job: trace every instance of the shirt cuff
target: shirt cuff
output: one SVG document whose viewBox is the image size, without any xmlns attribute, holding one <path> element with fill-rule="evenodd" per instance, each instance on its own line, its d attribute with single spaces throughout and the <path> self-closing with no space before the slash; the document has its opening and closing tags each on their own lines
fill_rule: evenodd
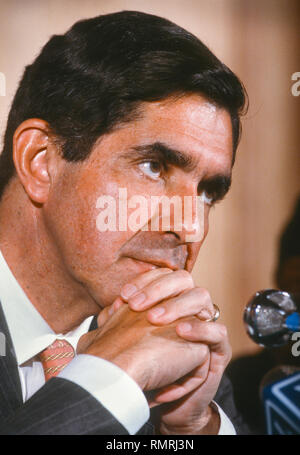
<svg viewBox="0 0 300 455">
<path fill-rule="evenodd" d="M 220 419 L 220 426 L 219 430 L 218 435 L 236 435 L 236 431 L 232 423 L 224 412 L 221 408 L 216 402 L 212 401 L 211 404 L 213 408 L 216 412 L 218 412 Z"/>
<path fill-rule="evenodd" d="M 73 359 L 63 370 L 58 377 L 72 381 L 83 388 L 97 399 L 126 429 L 130 435 L 135 434 L 149 419 L 150 413 L 147 401 L 145 396 L 140 388 L 134 380 L 120 368 L 114 364 L 98 357 L 85 354 L 80 354 Z"/>
</svg>

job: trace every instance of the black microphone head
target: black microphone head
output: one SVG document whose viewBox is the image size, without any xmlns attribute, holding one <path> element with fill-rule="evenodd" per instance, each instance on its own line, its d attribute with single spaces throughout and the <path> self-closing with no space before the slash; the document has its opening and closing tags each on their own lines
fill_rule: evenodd
<svg viewBox="0 0 300 455">
<path fill-rule="evenodd" d="M 294 299 L 288 292 L 271 289 L 260 291 L 254 295 L 247 305 L 244 312 L 244 321 L 246 328 L 246 330 L 251 339 L 258 344 L 267 347 L 276 347 L 286 344 L 290 338 L 290 332 L 285 323 L 286 317 L 297 310 L 297 306 Z"/>
</svg>

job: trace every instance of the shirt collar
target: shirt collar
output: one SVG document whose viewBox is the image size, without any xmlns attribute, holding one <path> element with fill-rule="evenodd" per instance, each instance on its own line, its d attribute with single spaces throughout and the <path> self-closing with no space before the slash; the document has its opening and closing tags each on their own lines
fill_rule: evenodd
<svg viewBox="0 0 300 455">
<path fill-rule="evenodd" d="M 18 365 L 22 364 L 36 355 L 52 343 L 56 338 L 63 338 L 70 342 L 75 351 L 80 336 L 87 332 L 91 323 L 93 316 L 87 318 L 74 330 L 66 334 L 56 334 L 46 322 L 31 302 L 17 281 L 0 251 L 0 300 L 13 343 L 17 359 Z"/>
</svg>

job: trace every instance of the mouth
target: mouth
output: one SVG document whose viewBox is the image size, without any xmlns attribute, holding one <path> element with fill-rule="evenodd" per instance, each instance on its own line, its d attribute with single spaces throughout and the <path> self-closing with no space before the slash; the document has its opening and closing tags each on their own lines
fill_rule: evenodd
<svg viewBox="0 0 300 455">
<path fill-rule="evenodd" d="M 146 265 L 147 267 L 151 267 L 151 269 L 162 268 L 168 268 L 174 270 L 174 271 L 179 269 L 179 267 L 174 266 L 164 261 L 154 261 L 140 260 L 132 257 L 128 258 L 131 259 L 137 263 L 142 265 Z"/>
<path fill-rule="evenodd" d="M 146 266 L 149 270 L 157 268 L 166 268 L 170 269 L 174 271 L 182 269 L 184 270 L 187 257 L 187 255 L 182 256 L 179 260 L 179 258 L 174 259 L 159 259 L 154 257 L 152 258 L 146 258 L 139 255 L 135 255 L 137 256 L 124 256 L 126 257 L 141 265 L 142 266 Z"/>
<path fill-rule="evenodd" d="M 131 264 L 130 266 L 130 270 L 131 268 L 132 264 L 135 269 L 137 266 L 137 273 L 142 273 L 147 272 L 154 269 L 159 268 L 158 266 L 150 262 L 137 259 L 133 257 L 125 256 L 123 256 L 123 259 L 127 260 Z"/>
<path fill-rule="evenodd" d="M 130 258 L 135 261 L 140 263 L 140 265 L 144 264 L 144 266 L 152 267 L 161 268 L 168 268 L 174 271 L 184 269 L 189 258 L 190 254 L 187 244 L 179 243 L 177 238 L 173 235 L 155 236 L 151 232 L 151 235 L 146 233 L 146 232 L 139 236 L 138 235 L 131 239 L 120 252 L 120 256 Z"/>
</svg>

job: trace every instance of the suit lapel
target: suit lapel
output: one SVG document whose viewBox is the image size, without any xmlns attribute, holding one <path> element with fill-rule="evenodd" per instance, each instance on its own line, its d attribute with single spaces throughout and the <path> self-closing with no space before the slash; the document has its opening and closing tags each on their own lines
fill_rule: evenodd
<svg viewBox="0 0 300 455">
<path fill-rule="evenodd" d="M 7 419 L 13 415 L 17 408 L 23 405 L 22 391 L 19 376 L 19 374 L 16 357 L 11 338 L 6 322 L 2 308 L 1 301 L 0 304 L 0 332 L 4 335 L 6 343 L 5 356 L 0 356 L 0 420 Z M 143 427 L 138 434 L 154 434 L 153 425 L 148 421 Z M 95 316 L 92 320 L 89 331 L 97 329 L 97 317 Z"/>
<path fill-rule="evenodd" d="M 0 301 L 0 332 L 4 335 L 5 341 L 5 356 L 0 355 L 0 420 L 9 417 L 23 402 L 22 393 L 16 357 L 8 327 L 6 322 L 1 303 Z M 89 330 L 95 330 L 97 327 L 97 317 L 93 317 Z M 3 352 L 0 349 L 0 354 Z"/>
<path fill-rule="evenodd" d="M 22 405 L 23 400 L 22 397 L 22 393 L 16 357 L 11 339 L 0 301 L 0 332 L 4 335 L 5 341 L 5 355 L 0 355 L 0 419 L 7 418 L 14 413 L 17 408 Z"/>
</svg>

